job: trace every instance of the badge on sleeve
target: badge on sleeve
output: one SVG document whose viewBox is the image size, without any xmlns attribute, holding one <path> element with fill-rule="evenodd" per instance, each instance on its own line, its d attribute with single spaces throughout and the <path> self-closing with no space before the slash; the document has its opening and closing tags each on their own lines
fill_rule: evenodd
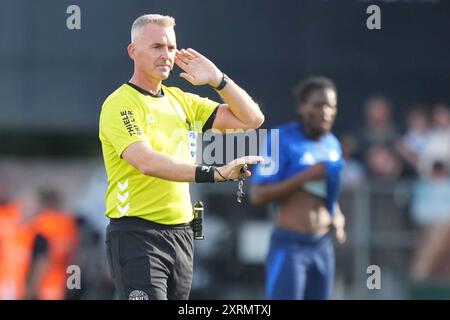
<svg viewBox="0 0 450 320">
<path fill-rule="evenodd" d="M 194 131 L 190 122 L 188 119 L 186 119 L 189 129 L 188 135 L 189 147 L 191 157 L 195 159 L 196 157 L 197 143 L 197 139 L 198 133 Z"/>
</svg>

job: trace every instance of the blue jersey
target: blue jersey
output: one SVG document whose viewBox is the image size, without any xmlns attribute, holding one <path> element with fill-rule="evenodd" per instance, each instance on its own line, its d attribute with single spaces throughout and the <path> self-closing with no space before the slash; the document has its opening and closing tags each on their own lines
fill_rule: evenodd
<svg viewBox="0 0 450 320">
<path fill-rule="evenodd" d="M 307 137 L 301 124 L 297 122 L 292 122 L 275 129 L 279 130 L 271 130 L 267 138 L 266 148 L 261 154 L 265 159 L 264 163 L 259 164 L 253 174 L 251 179 L 254 184 L 264 184 L 281 182 L 292 177 L 318 163 L 325 163 L 326 169 L 326 177 L 325 181 L 326 193 L 326 201 L 329 212 L 333 214 L 335 204 L 339 195 L 340 177 L 343 164 L 342 153 L 339 141 L 332 133 L 326 133 L 318 140 L 313 140 Z"/>
</svg>

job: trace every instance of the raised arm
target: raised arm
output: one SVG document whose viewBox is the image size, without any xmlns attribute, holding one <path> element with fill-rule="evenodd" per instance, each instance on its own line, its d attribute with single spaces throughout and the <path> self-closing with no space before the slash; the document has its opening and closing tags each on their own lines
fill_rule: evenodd
<svg viewBox="0 0 450 320">
<path fill-rule="evenodd" d="M 259 107 L 248 94 L 233 81 L 227 77 L 224 78 L 224 73 L 219 70 L 209 59 L 192 49 L 181 49 L 176 56 L 175 62 L 184 72 L 179 75 L 194 85 L 201 85 L 208 84 L 215 88 L 226 82 L 224 88 L 218 91 L 225 103 L 220 106 L 212 127 L 224 132 L 228 129 L 254 129 L 260 127 L 264 121 L 264 116 Z"/>
</svg>

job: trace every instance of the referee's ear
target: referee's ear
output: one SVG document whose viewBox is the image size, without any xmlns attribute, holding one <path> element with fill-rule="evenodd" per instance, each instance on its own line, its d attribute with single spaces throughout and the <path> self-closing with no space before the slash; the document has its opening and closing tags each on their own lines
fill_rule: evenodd
<svg viewBox="0 0 450 320">
<path fill-rule="evenodd" d="M 135 49 L 136 49 L 134 44 L 132 43 L 130 43 L 127 48 L 128 54 L 131 59 L 134 60 L 135 54 Z"/>
</svg>

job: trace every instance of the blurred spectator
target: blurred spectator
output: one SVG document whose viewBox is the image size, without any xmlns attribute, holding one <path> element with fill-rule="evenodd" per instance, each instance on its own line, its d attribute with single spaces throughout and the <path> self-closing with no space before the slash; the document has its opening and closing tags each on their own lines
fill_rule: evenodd
<svg viewBox="0 0 450 320">
<path fill-rule="evenodd" d="M 371 176 L 386 179 L 396 179 L 401 175 L 402 171 L 402 165 L 399 159 L 396 154 L 386 147 L 381 145 L 376 145 L 369 148 L 366 154 L 366 163 L 369 175 Z"/>
<path fill-rule="evenodd" d="M 38 211 L 38 202 L 34 192 L 30 189 L 24 189 L 19 194 L 20 201 L 11 201 L 2 207 L 0 214 L 0 241 L 1 245 L 0 250 L 0 299 L 24 299 L 27 294 L 26 283 L 31 260 L 31 252 L 34 240 L 34 234 L 31 225 L 31 220 Z"/>
<path fill-rule="evenodd" d="M 380 145 L 388 148 L 392 148 L 398 136 L 398 132 L 392 121 L 392 115 L 391 104 L 388 99 L 382 96 L 371 96 L 365 104 L 365 123 L 361 133 L 361 142 L 363 147 L 370 148 L 374 145 Z"/>
<path fill-rule="evenodd" d="M 390 101 L 385 97 L 380 95 L 376 95 L 369 98 L 365 104 L 364 112 L 364 118 L 365 122 L 360 135 L 360 142 L 362 149 L 362 156 L 368 171 L 368 175 L 374 177 L 379 177 L 384 179 L 397 178 L 402 173 L 403 167 L 398 157 L 394 148 L 398 137 L 398 131 L 392 120 L 392 107 Z"/>
<path fill-rule="evenodd" d="M 424 228 L 421 236 L 419 240 L 420 245 L 417 251 L 412 270 L 412 279 L 419 282 L 442 282 L 440 281 L 450 282 L 450 220 L 445 221 L 445 222 Z"/>
<path fill-rule="evenodd" d="M 366 178 L 365 169 L 362 163 L 353 157 L 357 149 L 358 143 L 356 138 L 350 134 L 342 135 L 340 141 L 344 159 L 345 159 L 345 165 L 342 174 L 342 190 L 354 190 L 363 184 Z"/>
<path fill-rule="evenodd" d="M 425 106 L 417 105 L 412 107 L 406 116 L 406 123 L 407 127 L 406 132 L 402 138 L 398 142 L 396 146 L 397 151 L 402 158 L 406 163 L 411 174 L 416 175 L 418 168 L 418 162 L 420 154 L 425 148 L 427 143 L 429 132 L 429 121 L 426 111 Z"/>
<path fill-rule="evenodd" d="M 412 272 L 413 278 L 417 281 L 444 279 L 450 280 L 450 204 L 450 178 L 444 164 L 440 162 L 433 163 L 431 178 L 421 178 L 415 185 L 413 190 L 412 209 L 413 218 L 420 228 L 420 239 Z"/>
<path fill-rule="evenodd" d="M 434 162 L 431 178 L 420 178 L 415 184 L 413 188 L 412 211 L 413 220 L 419 225 L 423 225 L 440 223 L 450 218 L 450 179 L 442 162 Z"/>
<path fill-rule="evenodd" d="M 12 273 L 12 266 L 9 260 L 10 256 L 14 254 L 13 250 L 10 248 L 9 244 L 14 242 L 15 232 L 20 219 L 20 211 L 18 203 L 12 200 L 9 194 L 9 182 L 4 173 L 0 173 L 0 299 L 13 299 L 17 297 L 17 283 L 11 275 Z"/>
<path fill-rule="evenodd" d="M 419 161 L 419 169 L 421 174 L 425 176 L 430 176 L 432 169 L 434 163 L 438 161 L 444 163 L 447 168 L 450 164 L 450 109 L 444 104 L 438 104 L 433 107 L 432 114 L 432 125 L 423 150 L 420 154 Z"/>
<path fill-rule="evenodd" d="M 56 190 L 48 189 L 41 189 L 39 193 L 41 207 L 39 213 L 32 222 L 33 231 L 36 236 L 32 256 L 32 263 L 28 278 L 28 298 L 35 298 L 41 300 L 61 300 L 66 298 L 66 292 L 67 268 L 73 261 L 78 238 L 78 233 L 75 219 L 73 215 L 66 211 L 62 210 L 60 194 Z"/>
</svg>

